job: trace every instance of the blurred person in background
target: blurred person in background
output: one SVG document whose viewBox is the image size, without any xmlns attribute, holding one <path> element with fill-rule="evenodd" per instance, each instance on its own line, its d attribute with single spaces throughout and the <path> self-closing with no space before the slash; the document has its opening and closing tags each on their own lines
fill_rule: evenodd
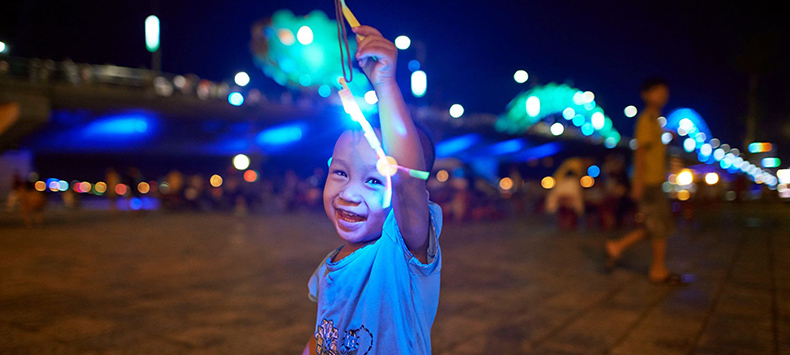
<svg viewBox="0 0 790 355">
<path fill-rule="evenodd" d="M 601 178 L 605 196 L 605 200 L 602 207 L 602 225 L 604 229 L 617 228 L 623 226 L 627 215 L 633 207 L 633 203 L 628 194 L 630 187 L 626 170 L 625 158 L 619 154 L 609 154 L 605 159 L 602 168 Z"/>
<path fill-rule="evenodd" d="M 667 239 L 674 227 L 669 203 L 662 189 L 662 184 L 666 178 L 666 147 L 661 140 L 662 128 L 657 120 L 669 98 L 669 88 L 667 82 L 660 78 L 649 78 L 641 86 L 641 94 L 645 107 L 638 117 L 635 129 L 635 135 L 637 146 L 634 157 L 634 171 L 631 195 L 640 208 L 637 217 L 638 227 L 620 239 L 606 241 L 604 250 L 607 258 L 606 265 L 607 270 L 611 271 L 622 254 L 636 243 L 646 238 L 650 238 L 652 250 L 652 259 L 649 269 L 648 277 L 651 282 L 675 285 L 684 284 L 681 276 L 667 269 L 666 260 Z"/>
<path fill-rule="evenodd" d="M 556 178 L 556 186 L 550 190 L 546 199 L 546 212 L 552 214 L 557 214 L 559 228 L 563 230 L 574 230 L 577 225 L 577 221 L 578 217 L 584 215 L 584 200 L 583 191 L 580 182 L 580 174 L 574 169 L 563 170 L 563 175 Z"/>
</svg>

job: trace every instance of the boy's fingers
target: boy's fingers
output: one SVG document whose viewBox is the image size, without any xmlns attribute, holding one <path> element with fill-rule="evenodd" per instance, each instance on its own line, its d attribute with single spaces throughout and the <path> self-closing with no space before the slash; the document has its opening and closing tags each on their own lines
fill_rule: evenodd
<svg viewBox="0 0 790 355">
<path fill-rule="evenodd" d="M 356 57 L 359 60 L 365 59 L 367 58 L 376 57 L 378 61 L 390 59 L 394 59 L 395 52 L 389 49 L 389 47 L 383 46 L 369 45 L 363 50 L 359 52 Z"/>
<path fill-rule="evenodd" d="M 376 29 L 370 26 L 361 25 L 361 26 L 356 27 L 352 28 L 352 32 L 356 34 L 361 35 L 366 37 L 372 35 L 382 36 L 382 34 Z"/>
</svg>

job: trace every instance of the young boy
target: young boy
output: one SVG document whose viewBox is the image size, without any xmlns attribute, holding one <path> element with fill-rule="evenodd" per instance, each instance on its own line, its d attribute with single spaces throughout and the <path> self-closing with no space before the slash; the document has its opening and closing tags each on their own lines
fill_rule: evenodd
<svg viewBox="0 0 790 355">
<path fill-rule="evenodd" d="M 660 78 L 649 78 L 642 84 L 641 95 L 645 103 L 645 108 L 638 118 L 635 129 L 635 136 L 637 143 L 634 159 L 634 173 L 631 197 L 638 203 L 641 219 L 639 227 L 619 239 L 606 241 L 605 252 L 607 256 L 607 269 L 612 270 L 622 253 L 646 237 L 650 238 L 652 250 L 652 259 L 648 274 L 650 282 L 677 285 L 685 284 L 681 276 L 669 270 L 666 264 L 667 239 L 673 229 L 673 222 L 669 203 L 662 189 L 662 184 L 666 179 L 666 146 L 661 142 L 662 129 L 657 120 L 669 98 L 669 88 L 667 82 Z"/>
<path fill-rule="evenodd" d="M 345 244 L 330 253 L 320 264 L 308 283 L 310 299 L 318 304 L 315 331 L 302 354 L 431 354 L 430 332 L 438 306 L 441 260 L 438 242 L 442 221 L 440 207 L 429 202 L 425 182 L 399 170 L 392 178 L 392 207 L 384 208 L 385 177 L 376 170 L 377 156 L 360 131 L 345 131 L 335 144 L 323 197 L 326 213 Z M 430 171 L 432 152 L 424 155 L 419 133 L 410 116 L 395 78 L 397 49 L 374 28 L 366 26 L 354 27 L 354 33 L 365 38 L 358 41 L 357 60 L 377 92 L 381 126 L 381 135 L 384 151 L 403 167 Z"/>
</svg>

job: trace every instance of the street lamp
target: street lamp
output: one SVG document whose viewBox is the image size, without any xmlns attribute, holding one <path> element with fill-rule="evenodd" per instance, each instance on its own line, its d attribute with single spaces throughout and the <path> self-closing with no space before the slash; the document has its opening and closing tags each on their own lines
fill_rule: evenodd
<svg viewBox="0 0 790 355">
<path fill-rule="evenodd" d="M 152 70 L 159 72 L 161 68 L 161 51 L 159 50 L 160 42 L 160 23 L 159 18 L 155 15 L 150 15 L 145 20 L 145 41 L 147 50 L 152 53 Z"/>
</svg>

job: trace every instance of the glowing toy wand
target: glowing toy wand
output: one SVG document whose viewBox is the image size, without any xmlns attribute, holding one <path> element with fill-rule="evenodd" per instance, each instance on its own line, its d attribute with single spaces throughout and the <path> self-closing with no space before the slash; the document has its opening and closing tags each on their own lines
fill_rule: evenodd
<svg viewBox="0 0 790 355">
<path fill-rule="evenodd" d="M 391 176 L 395 174 L 399 169 L 407 172 L 410 176 L 424 180 L 428 180 L 429 172 L 399 166 L 394 158 L 385 154 L 381 144 L 372 127 L 361 111 L 353 95 L 349 89 L 344 79 L 340 77 L 339 82 L 343 88 L 337 92 L 341 99 L 345 112 L 351 116 L 352 120 L 359 123 L 364 132 L 364 136 L 372 149 L 375 151 L 378 159 L 376 166 L 377 170 L 386 177 L 385 193 L 383 207 L 386 208 L 390 206 L 392 194 L 392 187 Z"/>
</svg>

